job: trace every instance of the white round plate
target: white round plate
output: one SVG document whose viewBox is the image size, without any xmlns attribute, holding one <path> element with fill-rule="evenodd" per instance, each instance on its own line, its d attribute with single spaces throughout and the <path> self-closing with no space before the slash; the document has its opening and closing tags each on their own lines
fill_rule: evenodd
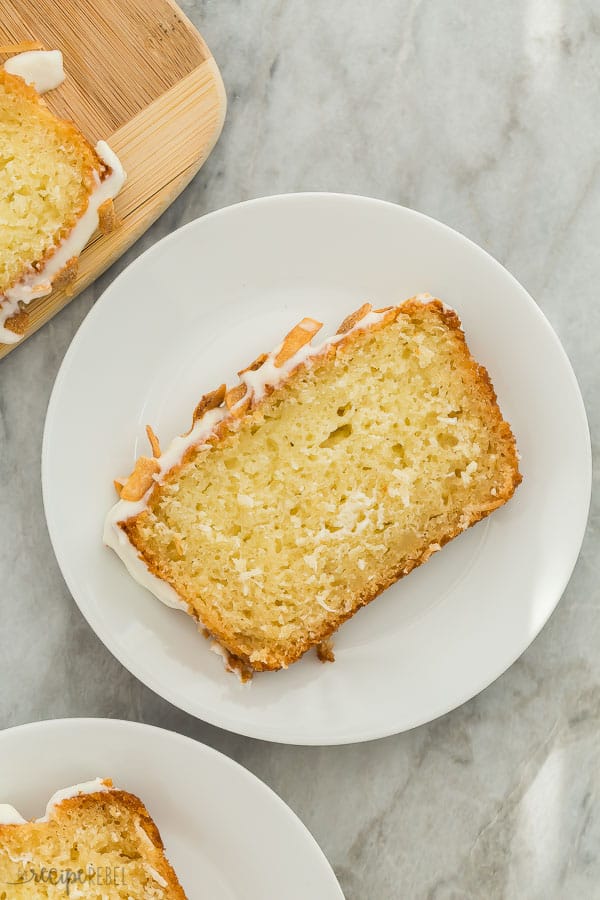
<svg viewBox="0 0 600 900">
<path fill-rule="evenodd" d="M 180 708 L 226 729 L 268 740 L 304 744 L 348 743 L 399 732 L 435 718 L 474 696 L 510 666 L 536 636 L 560 598 L 575 563 L 586 524 L 592 478 L 589 435 L 581 396 L 571 367 L 551 327 L 525 290 L 490 256 L 458 233 L 416 212 L 384 202 L 346 195 L 301 194 L 266 198 L 227 208 L 190 223 L 146 252 L 114 281 L 84 321 L 61 365 L 48 410 L 43 447 L 43 489 L 49 532 L 66 582 L 92 628 L 117 658 L 147 685 Z M 509 504 L 467 532 L 345 624 L 335 638 L 336 664 L 321 664 L 312 653 L 286 671 L 259 675 L 248 688 L 226 673 L 188 616 L 163 606 L 130 578 L 120 560 L 101 544 L 104 515 L 115 500 L 112 478 L 129 473 L 137 455 L 148 450 L 143 427 L 150 422 L 162 442 L 187 429 L 198 397 L 224 381 L 232 384 L 237 371 L 263 351 L 270 349 L 306 314 L 325 322 L 325 334 L 367 298 L 376 306 L 395 304 L 427 290 L 458 310 L 474 356 L 489 369 L 504 415 L 513 426 L 522 458 L 523 483 Z"/>
<path fill-rule="evenodd" d="M 307 896 L 325 900 L 343 900 L 342 893 L 331 867 L 310 833 L 289 807 L 267 786 L 241 766 L 215 750 L 182 735 L 147 725 L 110 719 L 62 719 L 24 725 L 0 732 L 0 803 L 10 803 L 27 819 L 42 816 L 49 798 L 58 789 L 100 777 L 111 777 L 115 786 L 139 796 L 159 828 L 169 858 L 188 897 L 215 900 L 281 900 L 306 900 Z"/>
</svg>

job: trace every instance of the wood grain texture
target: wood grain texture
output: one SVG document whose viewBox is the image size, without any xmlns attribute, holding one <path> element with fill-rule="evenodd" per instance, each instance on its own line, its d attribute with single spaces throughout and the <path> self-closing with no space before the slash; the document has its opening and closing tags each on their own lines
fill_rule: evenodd
<svg viewBox="0 0 600 900">
<path fill-rule="evenodd" d="M 226 107 L 225 91 L 219 71 L 202 37 L 177 6 L 168 0 L 64 0 L 60 4 L 53 0 L 0 0 L 0 45 L 27 40 L 39 40 L 46 49 L 62 49 L 67 80 L 57 89 L 45 95 L 46 104 L 59 116 L 73 121 L 92 143 L 104 138 L 119 156 L 129 178 L 114 204 L 122 225 L 108 237 L 96 233 L 80 257 L 78 277 L 67 292 L 61 289 L 28 305 L 29 320 L 26 337 L 37 330 L 109 266 L 147 229 L 189 182 L 210 153 L 222 129 Z M 0 357 L 23 344 L 0 345 Z"/>
</svg>

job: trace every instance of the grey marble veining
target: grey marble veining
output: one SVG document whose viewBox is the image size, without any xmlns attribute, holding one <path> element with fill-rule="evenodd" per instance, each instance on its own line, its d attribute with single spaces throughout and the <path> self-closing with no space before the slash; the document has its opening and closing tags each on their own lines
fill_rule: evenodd
<svg viewBox="0 0 600 900">
<path fill-rule="evenodd" d="M 597 455 L 599 425 L 600 235 L 600 3 L 596 0 L 507 0 L 501 3 L 398 0 L 379 3 L 287 0 L 187 0 L 183 8 L 200 28 L 220 64 L 229 95 L 229 116 L 219 145 L 191 186 L 122 260 L 39 333 L 0 363 L 0 727 L 57 716 L 88 715 L 132 718 L 178 730 L 223 750 L 269 783 L 306 822 L 334 866 L 348 900 L 477 900 L 600 897 L 600 692 L 599 494 L 596 490 L 583 552 L 562 602 L 539 638 L 511 669 L 479 697 L 436 722 L 403 735 L 364 745 L 318 749 L 275 746 L 225 733 L 184 715 L 141 685 L 109 654 L 87 626 L 65 587 L 50 546 L 43 515 L 39 471 L 43 419 L 53 380 L 75 330 L 104 288 L 141 251 L 178 226 L 210 210 L 245 198 L 287 191 L 323 189 L 360 193 L 400 202 L 445 221 L 488 249 L 529 289 L 557 331 L 574 365 L 585 399 Z"/>
</svg>

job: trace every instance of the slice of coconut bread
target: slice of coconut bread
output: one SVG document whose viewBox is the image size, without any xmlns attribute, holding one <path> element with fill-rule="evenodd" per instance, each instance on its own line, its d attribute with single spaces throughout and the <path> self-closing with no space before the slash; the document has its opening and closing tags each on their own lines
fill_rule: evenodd
<svg viewBox="0 0 600 900">
<path fill-rule="evenodd" d="M 112 200 L 122 186 L 125 176 L 118 160 L 106 144 L 100 141 L 95 150 L 73 124 L 57 119 L 33 88 L 20 77 L 10 74 L 0 67 L 0 344 L 17 342 L 27 326 L 27 303 L 52 292 L 53 287 L 64 287 L 76 278 L 78 255 L 97 227 L 107 234 L 117 225 Z"/>
<path fill-rule="evenodd" d="M 153 457 L 140 457 L 131 476 L 119 487 L 121 499 L 106 518 L 105 541 L 123 558 L 133 576 L 171 606 L 180 606 L 197 619 L 227 653 L 253 671 L 286 667 L 313 646 L 320 646 L 350 616 L 465 530 L 507 501 L 520 481 L 515 440 L 500 411 L 487 371 L 471 358 L 457 315 L 438 301 L 415 300 L 374 312 L 368 303 L 347 319 L 336 335 L 315 348 L 309 343 L 321 324 L 307 318 L 292 330 L 277 349 L 240 373 L 240 383 L 227 392 L 225 386 L 204 397 L 195 411 L 191 431 L 173 441 L 164 454 L 150 429 Z M 326 645 L 320 655 L 332 657 Z"/>
</svg>

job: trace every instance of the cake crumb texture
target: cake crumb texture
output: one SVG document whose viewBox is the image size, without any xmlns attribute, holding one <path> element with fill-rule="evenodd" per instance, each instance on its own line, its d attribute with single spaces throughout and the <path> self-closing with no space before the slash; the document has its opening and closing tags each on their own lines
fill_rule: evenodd
<svg viewBox="0 0 600 900">
<path fill-rule="evenodd" d="M 165 856 L 163 844 L 157 828 L 141 801 L 132 794 L 118 790 L 68 798 L 55 807 L 48 821 L 33 821 L 25 824 L 0 825 L 0 900 L 49 900 L 68 897 L 89 900 L 185 900 L 185 895 L 171 866 Z M 48 874 L 53 869 L 55 876 Z"/>
</svg>

